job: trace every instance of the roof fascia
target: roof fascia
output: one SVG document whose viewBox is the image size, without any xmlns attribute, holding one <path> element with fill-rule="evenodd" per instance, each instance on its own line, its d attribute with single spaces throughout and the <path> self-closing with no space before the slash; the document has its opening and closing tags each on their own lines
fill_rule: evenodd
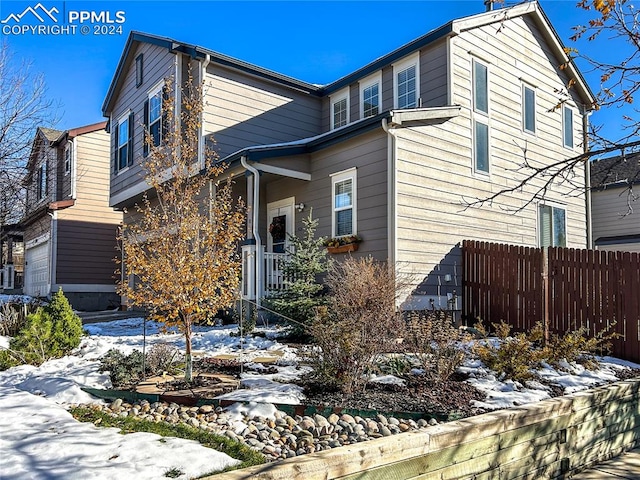
<svg viewBox="0 0 640 480">
<path fill-rule="evenodd" d="M 387 66 L 419 49 L 424 47 L 454 33 L 452 28 L 453 22 L 451 21 L 418 38 L 379 58 L 350 74 L 339 79 L 334 82 L 327 85 L 322 89 L 322 94 L 327 95 L 338 90 Z"/>
</svg>

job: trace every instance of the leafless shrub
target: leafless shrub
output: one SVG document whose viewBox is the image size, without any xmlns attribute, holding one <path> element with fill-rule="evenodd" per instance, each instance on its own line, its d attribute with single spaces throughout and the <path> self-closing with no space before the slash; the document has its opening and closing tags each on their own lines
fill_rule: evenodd
<svg viewBox="0 0 640 480">
<path fill-rule="evenodd" d="M 174 346 L 164 342 L 163 342 L 152 345 L 146 356 L 147 369 L 154 374 L 159 374 L 171 371 L 171 367 L 180 351 Z"/>
<path fill-rule="evenodd" d="M 0 335 L 14 337 L 18 334 L 19 330 L 26 324 L 27 308 L 25 304 L 4 303 L 0 305 Z"/>
<path fill-rule="evenodd" d="M 412 353 L 419 362 L 426 375 L 430 376 L 437 380 L 444 381 L 448 380 L 462 363 L 466 354 L 459 344 L 468 339 L 468 335 L 455 327 L 453 317 L 447 311 L 414 311 L 407 314 L 407 329 L 404 341 L 407 352 Z"/>
<path fill-rule="evenodd" d="M 311 327 L 311 332 L 318 348 L 312 349 L 310 361 L 315 368 L 311 378 L 314 382 L 327 388 L 338 389 L 348 394 L 364 390 L 367 382 L 366 374 L 374 369 L 377 360 L 381 354 L 397 350 L 397 343 L 402 334 L 403 322 L 395 307 L 398 294 L 406 287 L 407 279 L 398 276 L 393 265 L 368 257 L 359 259 L 349 258 L 340 264 L 332 265 L 327 278 L 330 294 L 328 309 L 319 309 L 318 314 Z"/>
</svg>

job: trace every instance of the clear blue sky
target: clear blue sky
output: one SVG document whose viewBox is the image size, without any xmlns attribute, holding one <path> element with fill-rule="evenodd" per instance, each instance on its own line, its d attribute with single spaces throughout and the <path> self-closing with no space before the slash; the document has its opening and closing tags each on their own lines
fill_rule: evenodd
<svg viewBox="0 0 640 480">
<path fill-rule="evenodd" d="M 108 12 L 110 20 L 115 20 L 118 11 L 124 20 L 121 33 L 97 35 L 92 31 L 84 36 L 78 29 L 75 34 L 65 35 L 2 34 L 17 59 L 25 58 L 32 62 L 34 71 L 45 75 L 49 96 L 61 102 L 59 129 L 67 129 L 103 120 L 101 106 L 129 32 L 134 30 L 170 37 L 183 42 L 196 44 L 314 84 L 329 83 L 454 18 L 484 12 L 483 0 L 415 1 L 326 1 L 320 2 L 276 1 L 130 1 L 126 0 L 80 1 L 62 1 L 34 0 L 29 2 L 1 0 L 0 5 L 0 21 L 40 3 L 49 11 L 54 7 L 66 17 L 71 12 Z M 565 44 L 571 46 L 572 27 L 587 21 L 590 16 L 576 8 L 576 0 L 541 0 L 541 4 Z M 618 110 L 596 112 L 592 117 L 592 123 L 606 125 L 605 136 L 613 140 L 621 137 L 622 112 Z M 607 43 L 602 40 L 579 46 L 596 58 L 611 57 Z M 579 64 L 593 90 L 597 92 L 599 75 L 588 72 L 586 67 Z"/>
</svg>

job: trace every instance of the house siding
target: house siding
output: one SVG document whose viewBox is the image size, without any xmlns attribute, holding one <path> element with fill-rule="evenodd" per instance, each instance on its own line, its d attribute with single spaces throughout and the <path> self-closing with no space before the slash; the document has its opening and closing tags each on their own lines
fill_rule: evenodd
<svg viewBox="0 0 640 480">
<path fill-rule="evenodd" d="M 320 99 L 296 90 L 283 87 L 270 82 L 247 76 L 215 64 L 208 65 L 204 91 L 205 100 L 204 125 L 205 134 L 214 136 L 217 153 L 222 158 L 243 148 L 250 146 L 291 141 L 320 134 L 320 115 L 321 103 Z"/>
<path fill-rule="evenodd" d="M 115 135 L 118 119 L 130 110 L 134 113 L 134 132 L 133 165 L 111 176 L 110 185 L 110 191 L 112 197 L 141 182 L 142 169 L 138 161 L 143 157 L 144 123 L 144 104 L 151 89 L 164 79 L 175 76 L 176 70 L 175 66 L 176 56 L 164 48 L 150 44 L 145 43 L 139 44 L 132 56 L 132 60 L 129 66 L 125 68 L 123 82 L 118 95 L 115 99 L 113 109 L 111 113 L 110 161 L 111 169 L 113 169 L 116 149 Z M 144 54 L 144 73 L 142 86 L 136 87 L 135 59 L 139 54 Z"/>
<path fill-rule="evenodd" d="M 399 129 L 397 147 L 397 261 L 418 277 L 413 294 L 430 296 L 437 302 L 439 297 L 461 292 L 461 256 L 459 247 L 463 239 L 471 239 L 533 246 L 538 244 L 537 221 L 538 202 L 529 203 L 542 183 L 538 180 L 529 183 L 521 190 L 500 196 L 492 204 L 468 209 L 465 203 L 480 198 L 486 198 L 502 189 L 513 186 L 526 177 L 522 166 L 525 159 L 533 165 L 539 167 L 579 153 L 578 140 L 573 150 L 562 147 L 562 113 L 552 109 L 558 100 L 553 89 L 561 89 L 566 79 L 542 40 L 536 26 L 526 18 L 518 17 L 498 33 L 499 24 L 482 27 L 463 32 L 451 40 L 454 75 L 453 103 L 463 106 L 459 116 L 442 123 L 434 122 L 429 126 Z M 471 100 L 472 96 L 472 58 L 478 58 L 489 66 L 489 118 L 490 170 L 489 175 L 474 173 Z M 586 212 L 584 195 L 572 196 L 568 185 L 554 185 L 554 189 L 546 194 L 546 201 L 566 209 L 568 247 L 586 248 Z M 522 130 L 521 76 L 537 87 L 536 136 L 525 134 Z M 575 182 L 583 185 L 584 172 L 579 168 Z M 444 280 L 446 274 L 453 275 L 450 283 Z M 581 122 L 576 109 L 574 122 Z"/>
<path fill-rule="evenodd" d="M 387 137 L 381 128 L 374 131 L 357 137 L 343 144 L 321 150 L 310 155 L 311 169 L 311 182 L 287 178 L 278 178 L 266 184 L 262 190 L 263 194 L 261 200 L 261 205 L 294 196 L 296 203 L 305 203 L 305 211 L 296 213 L 296 233 L 304 232 L 302 220 L 308 216 L 312 207 L 313 217 L 319 221 L 317 236 L 331 237 L 331 175 L 354 167 L 357 169 L 357 233 L 364 239 L 354 256 L 371 255 L 380 260 L 388 259 L 387 234 Z M 267 233 L 266 210 L 260 219 L 260 231 Z M 306 160 L 306 156 L 300 156 L 296 159 L 301 163 Z"/>
<path fill-rule="evenodd" d="M 609 188 L 602 190 L 592 191 L 592 236 L 596 245 L 601 237 L 621 237 L 640 234 L 640 216 L 635 212 L 629 215 L 627 202 L 628 186 Z M 629 243 L 625 244 L 618 244 L 615 249 L 629 251 L 640 251 L 640 243 Z M 603 250 L 612 249 L 607 246 L 598 246 L 598 248 Z"/>
</svg>

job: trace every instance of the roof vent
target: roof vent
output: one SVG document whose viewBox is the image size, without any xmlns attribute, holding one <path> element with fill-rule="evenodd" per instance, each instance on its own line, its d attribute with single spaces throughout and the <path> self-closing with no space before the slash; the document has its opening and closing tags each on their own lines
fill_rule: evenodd
<svg viewBox="0 0 640 480">
<path fill-rule="evenodd" d="M 484 11 L 488 12 L 493 10 L 493 6 L 494 0 L 485 0 L 484 3 L 486 10 Z"/>
</svg>

